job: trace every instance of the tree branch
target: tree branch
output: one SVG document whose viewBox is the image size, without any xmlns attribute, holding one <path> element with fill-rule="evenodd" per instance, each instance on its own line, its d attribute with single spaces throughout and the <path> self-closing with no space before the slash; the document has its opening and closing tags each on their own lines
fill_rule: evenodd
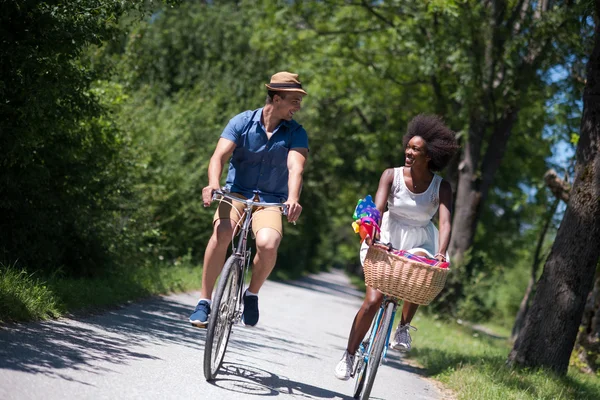
<svg viewBox="0 0 600 400">
<path fill-rule="evenodd" d="M 567 179 L 563 180 L 559 178 L 555 170 L 551 169 L 546 172 L 544 176 L 544 180 L 546 184 L 556 198 L 568 203 L 571 187 Z"/>
<path fill-rule="evenodd" d="M 386 18 L 375 10 L 370 4 L 370 3 L 365 0 L 362 0 L 362 4 L 364 8 L 365 8 L 372 14 L 377 18 L 386 24 L 395 29 L 397 29 L 397 26 L 390 20 Z"/>
<path fill-rule="evenodd" d="M 479 188 L 482 197 L 481 204 L 485 202 L 494 177 L 500 165 L 507 147 L 507 144 L 518 115 L 520 108 L 512 106 L 508 108 L 504 111 L 503 116 L 494 125 L 494 129 L 481 166 L 481 182 Z"/>
<path fill-rule="evenodd" d="M 527 12 L 530 6 L 530 0 L 521 0 L 516 7 L 510 20 L 509 21 L 510 25 L 508 25 L 509 29 L 514 22 L 514 24 L 512 32 L 514 36 L 518 35 L 524 22 L 527 15 Z"/>
</svg>

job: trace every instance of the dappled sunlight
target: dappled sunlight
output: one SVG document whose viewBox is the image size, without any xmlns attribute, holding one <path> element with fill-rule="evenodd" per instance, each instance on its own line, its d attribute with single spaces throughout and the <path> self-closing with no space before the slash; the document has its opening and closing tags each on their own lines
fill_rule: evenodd
<svg viewBox="0 0 600 400">
<path fill-rule="evenodd" d="M 176 343 L 198 349 L 203 347 L 204 336 L 182 322 L 182 316 L 189 312 L 188 308 L 177 302 L 162 297 L 103 314 L 82 319 L 67 319 L 38 323 L 11 325 L 0 330 L 0 369 L 9 369 L 70 379 L 65 372 L 81 370 L 95 374 L 110 372 L 110 364 L 128 364 L 141 359 L 153 359 L 157 358 L 143 351 L 147 346 Z"/>
</svg>

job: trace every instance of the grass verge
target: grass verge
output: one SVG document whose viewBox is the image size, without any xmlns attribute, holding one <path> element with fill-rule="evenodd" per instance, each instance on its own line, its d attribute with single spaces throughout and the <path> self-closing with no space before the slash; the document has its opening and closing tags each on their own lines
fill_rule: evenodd
<svg viewBox="0 0 600 400">
<path fill-rule="evenodd" d="M 27 321 L 55 318 L 70 312 L 98 310 L 153 295 L 192 290 L 201 286 L 201 269 L 188 264 L 170 265 L 162 262 L 148 266 L 115 272 L 103 278 L 85 279 L 78 279 L 55 277 L 45 279 L 15 267 L 0 265 L 0 322 Z"/>
<path fill-rule="evenodd" d="M 464 325 L 439 321 L 430 316 L 421 314 L 415 317 L 414 324 L 420 330 L 413 334 L 413 349 L 408 357 L 415 360 L 425 368 L 432 377 L 442 382 L 456 393 L 458 399 L 487 399 L 491 400 L 518 399 L 571 399 L 575 400 L 592 399 L 600 399 L 600 379 L 596 376 L 583 374 L 573 369 L 564 378 L 547 371 L 512 370 L 506 367 L 505 362 L 511 347 L 509 341 L 504 337 L 487 334 Z"/>
</svg>

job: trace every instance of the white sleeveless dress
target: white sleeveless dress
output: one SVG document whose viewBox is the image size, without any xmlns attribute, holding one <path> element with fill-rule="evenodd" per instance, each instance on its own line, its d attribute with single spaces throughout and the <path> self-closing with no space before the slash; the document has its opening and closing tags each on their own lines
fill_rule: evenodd
<svg viewBox="0 0 600 400">
<path fill-rule="evenodd" d="M 425 252 L 428 256 L 433 258 L 438 251 L 439 245 L 439 232 L 431 220 L 439 208 L 439 189 L 442 179 L 439 175 L 435 174 L 429 186 L 425 192 L 417 194 L 410 191 L 406 185 L 403 174 L 403 167 L 394 168 L 394 179 L 391 186 L 387 204 L 388 209 L 383 215 L 381 227 L 380 241 L 384 243 L 391 243 L 393 248 L 412 252 Z M 360 260 L 363 265 L 368 247 L 364 241 L 360 249 Z"/>
</svg>

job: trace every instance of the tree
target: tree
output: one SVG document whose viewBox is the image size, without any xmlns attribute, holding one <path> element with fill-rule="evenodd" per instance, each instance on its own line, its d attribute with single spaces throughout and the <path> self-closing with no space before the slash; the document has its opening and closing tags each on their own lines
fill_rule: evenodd
<svg viewBox="0 0 600 400">
<path fill-rule="evenodd" d="M 586 303 L 579 332 L 575 345 L 575 353 L 582 365 L 578 365 L 584 372 L 595 373 L 600 369 L 600 262 L 596 270 L 596 275 L 593 289 L 589 294 Z"/>
<path fill-rule="evenodd" d="M 587 64 L 587 79 L 583 96 L 583 113 L 581 121 L 580 137 L 577 145 L 575 175 L 566 211 L 560 226 L 550 254 L 545 264 L 534 299 L 523 329 L 514 345 L 508 359 L 509 365 L 527 367 L 545 367 L 562 374 L 566 373 L 588 295 L 594 282 L 594 275 L 600 255 L 600 175 L 600 26 L 597 21 L 600 14 L 600 1 L 595 1 L 595 39 L 593 48 Z"/>
<path fill-rule="evenodd" d="M 144 8 L 145 1 L 95 0 L 61 1 L 3 0 L 0 16 L 0 110 L 0 194 L 0 262 L 11 264 L 17 260 L 32 269 L 54 270 L 60 267 L 65 271 L 84 275 L 93 273 L 106 267 L 115 248 L 125 242 L 122 229 L 125 216 L 122 209 L 127 206 L 127 162 L 119 156 L 127 141 L 110 117 L 102 94 L 92 88 L 95 80 L 103 73 L 92 68 L 82 55 L 92 45 L 101 45 L 119 33 L 117 22 L 128 10 Z"/>
<path fill-rule="evenodd" d="M 504 1 L 491 1 L 474 5 L 465 3 L 461 9 L 461 18 L 467 25 L 465 38 L 471 45 L 465 49 L 465 56 L 472 61 L 466 71 L 472 84 L 469 88 L 469 99 L 443 102 L 462 108 L 465 113 L 465 134 L 462 153 L 457 172 L 456 210 L 453 219 L 450 251 L 455 261 L 461 263 L 466 251 L 473 245 L 477 227 L 485 208 L 496 175 L 505 156 L 508 145 L 524 107 L 540 91 L 534 89 L 544 85 L 542 76 L 549 68 L 567 64 L 567 58 L 574 55 L 563 47 L 574 48 L 573 41 L 577 39 L 572 30 L 578 19 L 577 11 L 567 2 L 556 2 L 552 8 L 550 2 L 519 1 L 511 3 Z M 459 93 L 461 88 L 454 88 Z M 483 20 L 478 19 L 483 14 Z"/>
</svg>

